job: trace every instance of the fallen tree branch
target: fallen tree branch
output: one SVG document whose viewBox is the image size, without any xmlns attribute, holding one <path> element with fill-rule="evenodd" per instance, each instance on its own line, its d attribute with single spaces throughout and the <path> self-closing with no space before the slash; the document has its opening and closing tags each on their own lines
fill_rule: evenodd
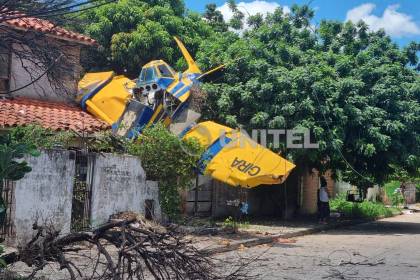
<svg viewBox="0 0 420 280">
<path fill-rule="evenodd" d="M 62 235 L 51 227 L 33 226 L 37 233 L 33 239 L 20 249 L 18 254 L 4 257 L 7 263 L 21 261 L 32 267 L 34 271 L 28 277 L 32 278 L 48 264 L 56 265 L 57 269 L 67 272 L 69 279 L 102 279 L 106 280 L 143 279 L 248 279 L 246 269 L 249 265 L 249 261 L 244 264 L 235 266 L 232 272 L 228 274 L 222 272 L 211 258 L 198 250 L 187 240 L 181 235 L 169 229 L 162 230 L 162 226 L 157 229 L 140 224 L 134 219 L 127 219 L 110 222 L 92 231 L 78 232 Z"/>
</svg>

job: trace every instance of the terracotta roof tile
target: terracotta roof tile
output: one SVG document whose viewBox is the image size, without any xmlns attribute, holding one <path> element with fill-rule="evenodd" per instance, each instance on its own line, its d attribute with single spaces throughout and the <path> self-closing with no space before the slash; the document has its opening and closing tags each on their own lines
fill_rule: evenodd
<svg viewBox="0 0 420 280">
<path fill-rule="evenodd" d="M 26 29 L 30 29 L 41 32 L 46 33 L 66 39 L 74 40 L 84 44 L 93 45 L 97 45 L 97 42 L 93 39 L 89 37 L 76 32 L 70 31 L 58 26 L 47 20 L 33 17 L 21 17 L 26 15 L 18 12 L 8 12 L 0 11 L 0 23 L 19 28 Z"/>
<path fill-rule="evenodd" d="M 12 127 L 21 125 L 36 124 L 55 130 L 72 130 L 78 132 L 86 132 L 91 133 L 108 129 L 110 128 L 108 124 L 81 110 L 81 108 L 67 104 L 23 98 L 16 98 L 14 99 L 4 99 L 0 100 L 0 127 Z"/>
</svg>

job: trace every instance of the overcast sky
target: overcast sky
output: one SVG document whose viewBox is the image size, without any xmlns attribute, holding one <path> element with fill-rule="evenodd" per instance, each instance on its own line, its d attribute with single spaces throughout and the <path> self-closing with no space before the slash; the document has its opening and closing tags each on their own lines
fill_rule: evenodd
<svg viewBox="0 0 420 280">
<path fill-rule="evenodd" d="M 316 10 L 316 15 L 314 20 L 314 24 L 319 23 L 321 19 L 352 20 L 354 23 L 361 19 L 367 22 L 367 23 L 373 31 L 382 28 L 399 44 L 403 46 L 412 41 L 420 42 L 420 0 L 374 0 L 370 1 L 352 0 L 293 0 L 284 0 L 250 1 L 245 0 L 237 2 L 245 15 L 250 14 L 271 12 L 278 7 L 282 7 L 287 12 L 294 3 L 299 4 L 304 4 L 310 2 L 310 6 Z M 228 8 L 225 0 L 185 0 L 188 9 L 200 12 L 204 11 L 206 3 L 216 3 L 226 20 L 231 17 L 231 13 Z"/>
</svg>

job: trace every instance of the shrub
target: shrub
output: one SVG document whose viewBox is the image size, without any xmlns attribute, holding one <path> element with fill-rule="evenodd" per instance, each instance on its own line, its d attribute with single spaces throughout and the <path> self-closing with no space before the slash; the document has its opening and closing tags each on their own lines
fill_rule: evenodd
<svg viewBox="0 0 420 280">
<path fill-rule="evenodd" d="M 57 132 L 47 128 L 43 128 L 42 126 L 35 124 L 30 124 L 32 125 L 14 127 L 10 131 L 10 136 L 13 141 L 29 145 L 33 145 L 38 148 L 42 148 L 49 149 L 57 147 L 66 148 L 70 146 L 72 141 L 75 137 L 74 133 L 70 131 L 59 131 Z"/>
<path fill-rule="evenodd" d="M 194 171 L 203 149 L 197 141 L 193 140 L 189 140 L 185 141 L 179 138 L 166 129 L 161 123 L 145 129 L 139 137 L 135 140 L 127 143 L 127 149 L 128 153 L 139 157 L 149 179 L 156 180 L 159 182 L 160 201 L 163 210 L 171 220 L 176 220 L 180 212 L 180 200 L 179 191 L 188 187 L 192 182 L 196 175 Z"/>
<path fill-rule="evenodd" d="M 396 189 L 395 189 L 394 193 L 390 196 L 391 200 L 392 206 L 397 207 L 399 207 L 404 204 L 404 198 L 402 194 L 400 189 L 398 188 Z"/>
<path fill-rule="evenodd" d="M 400 182 L 396 180 L 394 180 L 385 184 L 384 187 L 385 192 L 388 198 L 391 199 L 393 195 L 394 194 L 396 189 L 400 187 Z"/>
<path fill-rule="evenodd" d="M 344 214 L 345 216 L 355 218 L 370 218 L 385 217 L 389 217 L 394 214 L 399 212 L 399 210 L 395 208 L 388 208 L 382 203 L 366 201 L 359 203 L 355 203 L 344 200 L 346 199 L 342 196 L 337 198 L 330 201 L 331 210 L 339 212 Z"/>
</svg>

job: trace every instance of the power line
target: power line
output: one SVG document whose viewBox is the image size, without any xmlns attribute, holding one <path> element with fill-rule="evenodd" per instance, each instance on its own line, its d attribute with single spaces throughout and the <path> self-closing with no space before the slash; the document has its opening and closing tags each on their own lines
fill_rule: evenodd
<svg viewBox="0 0 420 280">
<path fill-rule="evenodd" d="M 340 148 L 335 148 L 337 149 L 342 159 L 351 170 L 352 170 L 358 175 L 364 179 L 371 183 L 374 183 L 371 179 L 365 176 L 356 170 L 347 160 L 342 152 Z M 332 129 L 330 127 L 324 112 L 321 110 L 320 110 L 323 117 L 328 130 L 328 132 L 332 133 Z M 317 101 L 319 108 L 321 105 L 320 100 L 315 92 L 313 92 L 313 94 L 315 97 Z"/>
<path fill-rule="evenodd" d="M 0 17 L 0 22 L 15 19 L 32 17 L 47 16 L 53 17 L 54 16 L 76 13 L 95 8 L 112 3 L 118 0 L 108 0 L 104 2 L 101 0 L 90 0 L 87 1 L 59 8 L 59 6 L 54 6 L 58 8 L 51 8 L 47 10 L 39 10 L 33 13 L 21 14 L 13 16 L 9 16 L 5 15 L 1 18 Z M 75 9 L 75 8 L 95 3 L 96 2 L 103 2 L 81 9 Z M 8 13 L 3 11 L 3 15 Z M 64 11 L 58 14 L 60 11 Z"/>
<path fill-rule="evenodd" d="M 52 14 L 48 15 L 51 17 L 64 15 L 68 14 L 79 13 L 88 10 L 96 8 L 113 3 L 119 0 L 110 0 L 108 1 L 94 6 L 90 6 L 82 9 L 71 11 L 67 11 L 62 13 Z"/>
</svg>

